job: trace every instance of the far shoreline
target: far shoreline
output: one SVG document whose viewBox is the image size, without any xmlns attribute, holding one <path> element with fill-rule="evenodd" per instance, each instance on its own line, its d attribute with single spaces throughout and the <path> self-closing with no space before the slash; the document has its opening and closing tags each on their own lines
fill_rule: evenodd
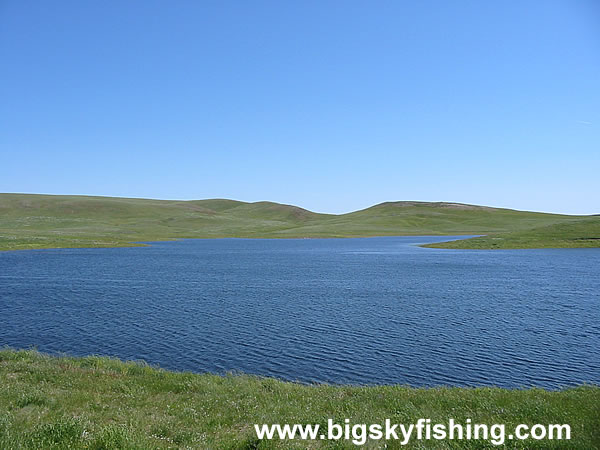
<svg viewBox="0 0 600 450">
<path fill-rule="evenodd" d="M 475 237 L 486 236 L 484 235 L 472 235 L 467 233 L 463 234 L 459 234 L 449 235 L 440 235 L 404 234 L 382 235 L 338 236 L 325 236 L 293 237 L 281 236 L 273 237 L 263 236 L 257 237 L 235 236 L 205 237 L 191 237 L 161 238 L 149 240 L 118 243 L 105 245 L 61 246 L 40 246 L 27 248 L 5 249 L 0 247 L 0 252 L 39 250 L 81 249 L 125 248 L 147 247 L 151 247 L 153 243 L 172 242 L 187 240 L 208 240 L 231 239 L 266 240 L 313 240 L 336 239 L 361 239 L 391 237 L 438 237 L 471 236 L 468 238 L 440 242 L 440 243 L 451 242 L 458 240 L 467 240 Z M 425 244 L 419 244 L 418 247 L 427 248 Z"/>
</svg>

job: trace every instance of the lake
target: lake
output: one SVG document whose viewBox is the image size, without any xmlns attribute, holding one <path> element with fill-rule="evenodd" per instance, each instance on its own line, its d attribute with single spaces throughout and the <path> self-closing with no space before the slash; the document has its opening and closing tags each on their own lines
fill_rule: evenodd
<svg viewBox="0 0 600 450">
<path fill-rule="evenodd" d="M 141 359 L 168 369 L 223 373 L 229 370 L 304 382 L 368 384 L 448 385 L 557 388 L 587 382 L 600 384 L 600 249 L 493 250 L 489 251 L 425 249 L 416 244 L 444 241 L 449 237 L 383 237 L 352 239 L 295 239 L 283 240 L 235 239 L 189 240 L 154 243 L 149 247 L 102 249 L 67 249 L 0 252 L 0 345 L 75 355 L 101 354 L 127 359 Z"/>
</svg>

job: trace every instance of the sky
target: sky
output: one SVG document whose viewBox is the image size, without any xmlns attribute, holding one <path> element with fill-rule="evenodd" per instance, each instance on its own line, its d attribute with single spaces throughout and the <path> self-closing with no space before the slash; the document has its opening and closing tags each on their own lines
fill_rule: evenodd
<svg viewBox="0 0 600 450">
<path fill-rule="evenodd" d="M 268 200 L 300 206 L 318 212 L 343 213 L 394 200 L 450 201 L 527 210 L 579 214 L 600 214 L 600 2 L 595 0 L 399 1 L 308 0 L 298 1 L 51 1 L 0 0 L 0 192 L 97 195 L 173 199 L 229 198 L 246 201 Z"/>
</svg>

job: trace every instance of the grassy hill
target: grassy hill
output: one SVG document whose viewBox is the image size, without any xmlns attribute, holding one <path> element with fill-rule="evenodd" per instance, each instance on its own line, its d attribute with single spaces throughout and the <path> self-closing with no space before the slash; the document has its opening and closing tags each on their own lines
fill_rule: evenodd
<svg viewBox="0 0 600 450">
<path fill-rule="evenodd" d="M 591 449 L 600 446 L 600 387 L 584 386 L 557 391 L 538 389 L 511 390 L 496 388 L 441 388 L 421 389 L 399 386 L 356 386 L 304 385 L 245 375 L 225 376 L 170 372 L 135 363 L 100 357 L 52 357 L 32 351 L 0 350 L 0 448 L 12 449 L 23 448 L 89 449 L 206 448 L 250 449 L 261 448 L 357 448 L 349 441 L 258 440 L 252 424 L 318 424 L 325 429 L 329 418 L 342 425 L 347 417 L 353 424 L 382 424 L 388 418 L 393 423 L 411 424 L 422 418 L 430 418 L 432 423 L 447 424 L 450 418 L 459 423 L 506 424 L 506 436 L 519 424 L 568 424 L 571 428 L 571 440 L 506 440 L 506 448 L 554 448 Z M 390 448 L 495 448 L 484 440 L 418 441 L 414 437 L 406 447 L 393 440 L 367 441 L 366 448 L 382 447 L 387 443 Z"/>
<path fill-rule="evenodd" d="M 460 248 L 496 248 L 503 245 L 540 246 L 569 246 L 573 247 L 600 246 L 598 227 L 600 217 L 574 216 L 527 212 L 454 203 L 400 202 L 387 202 L 363 210 L 341 215 L 319 214 L 294 206 L 268 202 L 249 203 L 223 199 L 183 201 L 79 196 L 63 196 L 20 194 L 0 194 L 0 250 L 43 248 L 132 246 L 133 242 L 187 238 L 247 237 L 274 238 L 382 236 L 389 235 L 441 235 L 482 234 L 494 236 L 445 245 Z M 506 236 L 506 241 L 499 245 L 498 236 Z"/>
</svg>

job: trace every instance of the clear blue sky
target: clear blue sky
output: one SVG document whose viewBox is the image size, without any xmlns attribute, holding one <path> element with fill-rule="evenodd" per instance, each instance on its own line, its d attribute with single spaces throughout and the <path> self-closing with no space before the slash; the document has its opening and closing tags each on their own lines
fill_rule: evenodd
<svg viewBox="0 0 600 450">
<path fill-rule="evenodd" d="M 107 195 L 175 199 L 230 198 L 248 201 L 268 200 L 293 204 L 321 212 L 345 212 L 392 200 L 453 201 L 540 211 L 589 214 L 600 213 L 600 2 L 595 0 L 457 1 L 93 1 L 42 1 L 0 0 L 0 192 Z"/>
</svg>

